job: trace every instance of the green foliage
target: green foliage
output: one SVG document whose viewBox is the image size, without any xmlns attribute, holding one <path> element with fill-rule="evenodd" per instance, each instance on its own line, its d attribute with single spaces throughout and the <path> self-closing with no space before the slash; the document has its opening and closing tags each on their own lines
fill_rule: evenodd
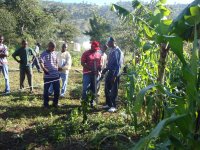
<svg viewBox="0 0 200 150">
<path fill-rule="evenodd" d="M 16 28 L 15 29 L 16 25 L 16 20 L 13 14 L 6 9 L 4 8 L 0 8 L 0 15 L 1 13 L 0 20 L 0 33 L 6 36 L 7 37 L 12 37 L 12 33 L 15 32 Z"/>
<path fill-rule="evenodd" d="M 159 84 L 142 84 L 149 81 L 151 74 L 142 80 L 139 80 L 140 88 L 137 88 L 138 77 L 144 76 L 145 73 L 136 70 L 142 61 L 143 65 L 141 66 L 146 68 L 145 63 L 151 63 L 157 58 L 155 54 L 153 59 L 147 58 L 143 59 L 144 53 L 140 54 L 139 64 L 137 60 L 135 68 L 137 75 L 134 82 L 134 94 L 132 88 L 130 86 L 127 94 L 129 99 L 131 98 L 134 102 L 132 115 L 146 112 L 146 115 L 153 114 L 151 118 L 154 119 L 155 116 L 162 113 L 163 120 L 159 122 L 149 135 L 138 142 L 134 148 L 137 149 L 155 149 L 159 147 L 180 149 L 186 146 L 186 149 L 198 149 L 197 143 L 199 143 L 199 139 L 187 138 L 184 137 L 194 136 L 194 132 L 199 132 L 199 89 L 197 89 L 198 71 L 199 66 L 198 62 L 199 56 L 197 48 L 197 31 L 199 24 L 199 6 L 197 5 L 197 1 L 192 3 L 188 8 L 184 10 L 182 16 L 177 22 L 182 22 L 177 26 L 172 24 L 171 29 L 173 26 L 173 33 L 185 32 L 182 27 L 185 27 L 185 29 L 189 26 L 190 33 L 193 33 L 193 48 L 189 60 L 186 60 L 183 51 L 183 42 L 182 38 L 185 38 L 185 35 L 179 36 L 174 33 L 171 37 L 172 32 L 170 32 L 170 26 L 172 22 L 171 20 L 165 20 L 164 17 L 169 15 L 170 11 L 162 4 L 166 1 L 161 1 L 156 4 L 153 12 L 152 13 L 144 6 L 139 4 L 138 1 L 134 1 L 134 13 L 129 12 L 118 6 L 114 5 L 115 11 L 117 10 L 118 15 L 124 19 L 128 19 L 129 23 L 138 23 L 139 36 L 136 42 L 140 49 L 144 46 L 143 50 L 152 51 L 153 47 L 157 47 L 157 44 L 167 43 L 166 48 L 169 43 L 170 48 L 177 56 L 170 55 L 175 59 L 178 57 L 181 63 L 182 68 L 181 73 L 183 83 L 179 94 L 177 94 L 182 96 L 180 98 L 169 91 L 173 91 L 173 80 L 171 81 L 167 80 L 167 75 L 164 84 L 168 84 L 171 89 Z M 152 41 L 152 48 L 146 48 L 148 42 L 140 43 L 141 38 L 143 40 L 147 39 Z M 164 106 L 164 110 L 158 109 L 154 109 L 154 107 L 161 107 L 161 101 Z M 182 124 L 186 120 L 191 123 L 190 125 Z M 138 124 L 141 119 L 136 121 L 132 120 Z M 197 112 L 198 119 L 194 116 Z M 140 16 L 134 15 L 140 12 Z M 147 11 L 149 13 L 141 13 L 141 11 L 143 12 Z M 190 13 L 185 14 L 189 9 Z M 179 67 L 177 66 L 171 70 Z M 148 91 L 152 88 L 151 92 Z M 143 30 L 139 30 L 143 27 Z M 149 70 L 145 72 L 151 72 Z M 187 143 L 187 147 L 184 143 Z M 196 121 L 196 128 L 195 124 Z"/>
<path fill-rule="evenodd" d="M 98 15 L 94 14 L 92 19 L 89 20 L 91 29 L 90 30 L 85 32 L 84 34 L 89 36 L 92 38 L 89 40 L 93 41 L 92 40 L 100 41 L 99 42 L 103 44 L 106 43 L 106 40 L 109 35 L 109 34 L 111 31 L 111 27 L 107 21 L 107 20 L 102 17 L 101 17 Z"/>
</svg>

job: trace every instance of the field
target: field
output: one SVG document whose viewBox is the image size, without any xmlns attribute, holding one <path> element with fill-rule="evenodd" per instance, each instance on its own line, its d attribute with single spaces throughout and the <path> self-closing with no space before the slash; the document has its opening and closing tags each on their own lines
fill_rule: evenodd
<svg viewBox="0 0 200 150">
<path fill-rule="evenodd" d="M 3 95 L 1 92 L 0 109 L 0 149 L 72 149 L 125 149 L 132 144 L 132 140 L 138 140 L 138 136 L 134 134 L 134 127 L 129 126 L 127 123 L 127 119 L 123 109 L 123 104 L 122 97 L 119 97 L 118 106 L 118 111 L 115 113 L 109 113 L 101 107 L 105 101 L 103 89 L 103 85 L 101 86 L 100 97 L 100 102 L 97 108 L 89 111 L 87 123 L 82 124 L 82 118 L 80 98 L 82 85 L 82 74 L 74 70 L 81 70 L 81 68 L 73 67 L 70 72 L 68 88 L 66 97 L 59 100 L 59 108 L 53 108 L 45 109 L 42 107 L 43 101 L 42 102 L 43 84 L 43 74 L 37 72 L 35 68 L 33 70 L 34 75 L 33 79 L 34 85 L 34 94 L 30 94 L 28 88 L 24 91 L 19 91 L 19 76 L 18 65 L 11 59 L 9 63 L 10 71 L 10 75 L 11 95 Z M 0 91 L 4 91 L 4 80 L 2 74 L 1 75 Z M 25 87 L 28 87 L 27 79 L 25 79 Z M 123 93 L 122 85 L 120 93 Z"/>
</svg>

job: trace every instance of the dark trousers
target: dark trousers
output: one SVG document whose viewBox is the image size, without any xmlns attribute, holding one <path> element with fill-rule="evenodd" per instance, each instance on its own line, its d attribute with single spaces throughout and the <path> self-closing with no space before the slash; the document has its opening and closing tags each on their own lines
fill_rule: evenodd
<svg viewBox="0 0 200 150">
<path fill-rule="evenodd" d="M 44 106 L 47 107 L 49 106 L 48 102 L 49 104 L 49 93 L 48 91 L 51 84 L 52 84 L 54 93 L 53 105 L 56 106 L 58 105 L 58 101 L 60 92 L 60 82 L 59 78 L 44 78 L 44 94 L 43 92 Z"/>
<path fill-rule="evenodd" d="M 32 70 L 30 66 L 28 66 L 20 68 L 20 89 L 23 89 L 24 87 L 25 74 L 26 75 L 27 75 L 28 82 L 31 92 L 33 90 L 32 79 Z"/>
<path fill-rule="evenodd" d="M 105 88 L 106 104 L 110 107 L 116 107 L 116 100 L 118 95 L 119 81 L 119 77 L 116 77 L 116 79 L 113 83 L 113 72 L 111 71 L 109 71 L 106 77 L 105 82 Z"/>
<path fill-rule="evenodd" d="M 33 69 L 35 65 L 39 73 L 41 70 L 39 63 L 38 57 L 35 57 L 33 63 L 32 62 L 32 67 Z"/>
</svg>

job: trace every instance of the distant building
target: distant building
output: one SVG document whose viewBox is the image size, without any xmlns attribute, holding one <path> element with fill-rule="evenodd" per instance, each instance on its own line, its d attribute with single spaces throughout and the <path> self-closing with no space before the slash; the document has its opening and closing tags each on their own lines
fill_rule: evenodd
<svg viewBox="0 0 200 150">
<path fill-rule="evenodd" d="M 74 43 L 74 51 L 80 52 L 81 50 L 81 45 L 78 43 Z"/>
</svg>

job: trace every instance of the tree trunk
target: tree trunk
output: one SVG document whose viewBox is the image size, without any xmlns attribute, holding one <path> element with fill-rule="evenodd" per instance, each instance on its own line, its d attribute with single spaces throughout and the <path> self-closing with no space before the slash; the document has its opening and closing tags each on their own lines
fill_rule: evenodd
<svg viewBox="0 0 200 150">
<path fill-rule="evenodd" d="M 163 84 L 164 82 L 164 75 L 166 64 L 166 60 L 169 50 L 169 46 L 163 43 L 160 46 L 161 50 L 160 48 L 160 56 L 159 61 L 158 72 L 157 83 L 159 84 Z M 155 108 L 153 117 L 153 121 L 157 124 L 161 117 L 161 115 L 163 119 L 164 117 L 164 109 L 162 107 L 162 99 L 163 99 L 162 95 L 160 95 L 159 91 L 157 91 L 158 95 L 158 99 L 155 104 Z M 166 105 L 165 103 L 164 105 Z"/>
</svg>

